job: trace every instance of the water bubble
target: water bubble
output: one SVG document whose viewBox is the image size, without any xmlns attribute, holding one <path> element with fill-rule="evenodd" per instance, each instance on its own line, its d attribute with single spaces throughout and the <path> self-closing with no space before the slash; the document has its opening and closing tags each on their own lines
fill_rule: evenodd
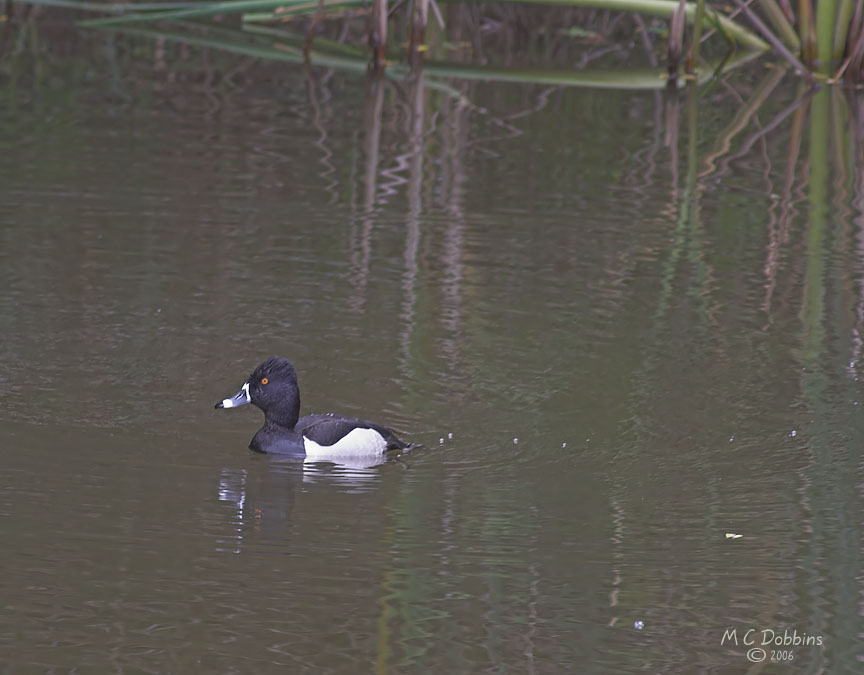
<svg viewBox="0 0 864 675">
<path fill-rule="evenodd" d="M 641 620 L 636 620 L 634 623 L 634 628 L 638 630 L 642 630 L 644 627 L 644 622 Z"/>
</svg>

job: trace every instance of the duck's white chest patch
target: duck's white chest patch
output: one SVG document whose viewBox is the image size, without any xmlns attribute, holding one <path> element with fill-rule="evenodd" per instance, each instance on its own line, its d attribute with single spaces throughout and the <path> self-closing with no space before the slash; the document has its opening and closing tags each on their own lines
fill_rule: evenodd
<svg viewBox="0 0 864 675">
<path fill-rule="evenodd" d="M 344 457 L 377 456 L 383 454 L 386 449 L 387 444 L 383 437 L 375 429 L 361 428 L 355 428 L 334 444 L 329 446 L 323 446 L 304 436 L 303 441 L 307 458 L 318 457 L 335 457 L 340 456 Z"/>
</svg>

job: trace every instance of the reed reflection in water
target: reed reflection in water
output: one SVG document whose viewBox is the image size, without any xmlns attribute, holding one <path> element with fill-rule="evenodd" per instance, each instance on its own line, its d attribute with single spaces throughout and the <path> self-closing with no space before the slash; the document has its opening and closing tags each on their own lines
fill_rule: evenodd
<svg viewBox="0 0 864 675">
<path fill-rule="evenodd" d="M 731 73 L 703 97 L 442 80 L 426 71 L 397 82 L 328 70 L 293 71 L 240 62 L 230 79 L 193 49 L 184 68 L 145 70 L 117 38 L 116 79 L 77 77 L 73 58 L 55 90 L 20 63 L 18 87 L 2 87 L 0 247 L 0 377 L 7 395 L 0 416 L 5 468 L 0 510 L 8 519 L 2 562 L 10 580 L 1 630 L 11 672 L 114 671 L 499 672 L 721 672 L 744 664 L 744 649 L 720 643 L 727 627 L 785 629 L 825 637 L 823 649 L 797 648 L 789 672 L 854 672 L 859 659 L 861 550 L 860 367 L 862 305 L 860 104 L 837 91 L 800 92 L 775 70 Z M 284 353 L 298 363 L 305 411 L 333 411 L 386 421 L 425 448 L 375 467 L 282 462 L 245 451 L 260 419 L 253 409 L 216 417 L 210 407 L 235 376 L 271 353 Z"/>
</svg>

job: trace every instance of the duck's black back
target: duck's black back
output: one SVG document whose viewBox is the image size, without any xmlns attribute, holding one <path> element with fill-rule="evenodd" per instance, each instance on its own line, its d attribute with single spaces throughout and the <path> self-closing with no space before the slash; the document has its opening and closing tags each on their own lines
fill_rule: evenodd
<svg viewBox="0 0 864 675">
<path fill-rule="evenodd" d="M 356 418 L 324 414 L 311 414 L 301 418 L 295 427 L 295 431 L 322 446 L 332 446 L 356 428 L 372 429 L 380 434 L 387 444 L 387 450 L 404 449 L 410 445 L 400 440 L 389 428 Z"/>
</svg>

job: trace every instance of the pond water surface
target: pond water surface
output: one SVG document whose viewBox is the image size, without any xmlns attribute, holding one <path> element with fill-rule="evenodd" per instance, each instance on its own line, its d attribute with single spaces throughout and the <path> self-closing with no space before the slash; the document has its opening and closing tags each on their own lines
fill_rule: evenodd
<svg viewBox="0 0 864 675">
<path fill-rule="evenodd" d="M 0 79 L 0 416 L 3 609 L 0 620 L 0 663 L 5 673 L 705 673 L 759 672 L 745 655 L 771 632 L 798 636 L 804 644 L 768 646 L 766 672 L 860 672 L 862 655 L 862 393 L 859 379 L 864 307 L 860 150 L 845 136 L 820 137 L 821 106 L 842 121 L 847 99 L 827 91 L 785 113 L 801 92 L 763 67 L 737 73 L 689 108 L 686 95 L 418 79 L 389 83 L 349 73 L 259 63 L 213 85 L 193 52 L 191 74 L 130 61 L 109 66 L 95 47 L 84 55 L 58 55 L 41 70 L 28 63 Z M 262 420 L 258 410 L 216 411 L 212 404 L 235 391 L 256 364 L 272 354 L 290 357 L 298 368 L 305 412 L 339 412 L 384 422 L 423 448 L 378 466 L 291 462 L 252 453 L 245 447 Z M 743 114 L 760 95 L 758 115 Z"/>
</svg>

